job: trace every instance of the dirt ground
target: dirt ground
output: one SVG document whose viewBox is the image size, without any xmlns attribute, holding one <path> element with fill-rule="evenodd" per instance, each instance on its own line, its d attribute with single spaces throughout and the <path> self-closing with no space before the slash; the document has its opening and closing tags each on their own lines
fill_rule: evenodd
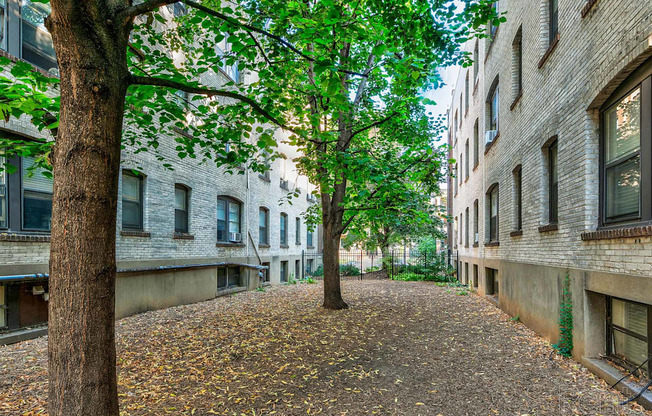
<svg viewBox="0 0 652 416">
<path fill-rule="evenodd" d="M 458 295 L 456 290 L 423 282 L 395 282 L 386 280 L 344 281 L 343 293 L 352 308 L 342 311 L 324 311 L 320 306 L 322 284 L 289 285 L 218 298 L 207 302 L 150 312 L 121 320 L 117 324 L 119 390 L 122 415 L 386 415 L 433 415 L 452 416 L 475 415 L 651 415 L 635 404 L 622 407 L 615 404 L 625 398 L 576 363 L 551 354 L 551 346 L 521 324 L 513 321 L 485 299 L 472 295 Z M 0 415 L 43 415 L 47 392 L 47 337 L 0 348 Z"/>
</svg>

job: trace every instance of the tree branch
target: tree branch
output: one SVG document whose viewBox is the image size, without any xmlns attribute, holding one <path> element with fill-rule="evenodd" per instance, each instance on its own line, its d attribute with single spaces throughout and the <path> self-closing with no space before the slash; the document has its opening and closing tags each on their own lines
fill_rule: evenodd
<svg viewBox="0 0 652 416">
<path fill-rule="evenodd" d="M 189 93 L 203 95 L 207 97 L 212 97 L 217 96 L 235 99 L 247 104 L 256 112 L 271 122 L 284 129 L 299 135 L 298 132 L 272 115 L 266 110 L 261 107 L 255 100 L 236 92 L 220 90 L 207 87 L 197 86 L 190 86 L 183 83 L 162 78 L 147 76 L 138 76 L 130 74 L 130 84 L 135 85 L 147 85 L 165 87 L 180 90 Z"/>
<path fill-rule="evenodd" d="M 393 112 L 388 116 L 369 125 L 353 132 L 351 136 L 351 138 L 352 138 L 358 134 L 377 126 L 381 125 L 393 118 L 394 116 L 398 115 L 398 112 Z"/>
<path fill-rule="evenodd" d="M 315 62 L 314 58 L 302 52 L 291 43 L 279 36 L 246 23 L 242 22 L 237 19 L 217 11 L 191 0 L 149 0 L 144 2 L 123 10 L 123 15 L 128 19 L 132 19 L 140 15 L 148 13 L 166 5 L 181 2 L 188 6 L 201 11 L 211 16 L 218 18 L 236 26 L 238 26 L 248 31 L 259 33 L 278 42 L 310 62 Z M 365 78 L 369 75 L 364 74 L 340 68 L 336 71 Z"/>
</svg>

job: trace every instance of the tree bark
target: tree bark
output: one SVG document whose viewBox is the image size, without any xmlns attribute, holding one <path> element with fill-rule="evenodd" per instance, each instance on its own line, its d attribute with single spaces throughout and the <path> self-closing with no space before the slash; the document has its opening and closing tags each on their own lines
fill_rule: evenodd
<svg viewBox="0 0 652 416">
<path fill-rule="evenodd" d="M 97 1 L 77 2 L 52 0 L 52 16 L 45 21 L 52 36 L 59 63 L 61 97 L 59 130 L 52 157 L 54 177 L 53 209 L 51 238 L 48 358 L 49 370 L 49 416 L 115 416 L 119 415 L 116 372 L 115 329 L 115 280 L 116 276 L 115 243 L 121 133 L 126 90 L 128 85 L 126 52 L 130 22 L 116 22 L 106 3 Z"/>
<path fill-rule="evenodd" d="M 336 310 L 349 308 L 342 297 L 340 281 L 339 260 L 339 252 L 341 235 L 334 226 L 335 224 L 325 221 L 323 225 L 324 233 L 323 237 L 324 241 L 323 259 L 324 271 L 324 299 L 323 308 Z"/>
</svg>

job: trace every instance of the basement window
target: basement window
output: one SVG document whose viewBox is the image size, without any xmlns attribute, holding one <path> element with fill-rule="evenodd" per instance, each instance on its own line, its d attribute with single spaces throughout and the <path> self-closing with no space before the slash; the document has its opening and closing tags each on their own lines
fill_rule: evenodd
<svg viewBox="0 0 652 416">
<path fill-rule="evenodd" d="M 609 356 L 636 368 L 639 364 L 649 377 L 651 365 L 646 361 L 651 355 L 650 345 L 648 341 L 650 337 L 650 328 L 648 324 L 652 312 L 652 308 L 648 305 L 638 303 L 615 298 L 607 297 L 607 325 L 608 329 L 607 342 L 607 352 Z"/>
<path fill-rule="evenodd" d="M 241 283 L 241 276 L 240 267 L 234 266 L 230 267 L 222 267 L 217 269 L 218 277 L 218 290 L 230 289 L 242 286 Z"/>
<path fill-rule="evenodd" d="M 0 285 L 0 329 L 3 328 L 7 328 L 6 307 L 7 309 L 6 302 L 6 286 L 2 285 Z"/>
</svg>

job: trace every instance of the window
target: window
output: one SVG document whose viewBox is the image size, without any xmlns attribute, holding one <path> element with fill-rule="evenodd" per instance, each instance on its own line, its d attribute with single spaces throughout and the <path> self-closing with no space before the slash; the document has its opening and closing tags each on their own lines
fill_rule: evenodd
<svg viewBox="0 0 652 416">
<path fill-rule="evenodd" d="M 465 79 L 465 107 L 464 105 L 465 111 L 465 115 L 467 111 L 468 113 L 469 103 L 469 92 L 470 88 L 469 81 L 469 74 L 467 71 Z"/>
<path fill-rule="evenodd" d="M 23 222 L 22 228 L 26 230 L 37 231 L 50 231 L 52 211 L 52 202 L 53 180 L 43 175 L 43 169 L 33 167 L 35 163 L 35 159 L 30 157 L 23 157 L 21 165 Z"/>
<path fill-rule="evenodd" d="M 241 272 L 240 271 L 240 267 L 236 266 L 230 267 L 221 267 L 217 269 L 218 277 L 218 290 L 221 290 L 233 288 L 241 286 L 240 279 Z"/>
<path fill-rule="evenodd" d="M 473 138 L 474 142 L 474 169 L 479 163 L 480 146 L 479 143 L 479 122 L 477 118 L 474 125 L 474 134 Z"/>
<path fill-rule="evenodd" d="M 5 168 L 5 158 L 2 156 L 0 156 L 0 229 L 8 228 L 7 197 L 7 176 Z"/>
<path fill-rule="evenodd" d="M 465 145 L 465 151 L 466 157 L 464 161 L 465 163 L 465 180 L 468 180 L 470 172 L 469 171 L 469 158 L 470 160 L 469 151 L 469 141 L 467 138 Z"/>
<path fill-rule="evenodd" d="M 463 185 L 464 181 L 463 182 L 464 169 L 463 160 L 464 162 L 464 157 L 463 153 L 460 153 L 459 160 L 460 172 L 459 184 L 460 186 Z"/>
<path fill-rule="evenodd" d="M 549 223 L 552 224 L 557 223 L 558 219 L 558 169 L 557 154 L 558 152 L 557 139 L 548 146 L 548 162 L 549 184 Z"/>
<path fill-rule="evenodd" d="M 265 208 L 261 207 L 259 210 L 259 244 L 268 245 L 269 243 L 269 236 L 268 232 L 269 224 L 269 211 Z"/>
<path fill-rule="evenodd" d="M 288 244 L 288 218 L 287 214 L 283 213 L 282 213 L 280 217 L 280 245 L 283 246 L 287 246 Z"/>
<path fill-rule="evenodd" d="M 301 221 L 299 217 L 296 217 L 295 220 L 295 243 L 298 245 L 302 244 L 301 243 Z"/>
<path fill-rule="evenodd" d="M 175 233 L 188 233 L 189 229 L 189 189 L 183 185 L 177 184 L 175 187 Z"/>
<path fill-rule="evenodd" d="M 57 71 L 57 62 L 53 46 L 51 37 L 44 25 L 44 20 L 51 12 L 49 4 L 37 3 L 27 0 L 22 0 L 21 11 L 21 27 L 22 33 L 21 56 L 23 59 L 49 72 L 53 72 Z"/>
<path fill-rule="evenodd" d="M 302 278 L 301 273 L 301 261 L 299 260 L 295 260 L 295 274 L 294 278 L 296 279 L 300 279 Z"/>
<path fill-rule="evenodd" d="M 636 70 L 605 104 L 602 111 L 601 181 L 602 197 L 601 224 L 606 225 L 630 221 L 643 221 L 647 223 L 652 221 L 652 198 L 646 197 L 652 193 L 652 150 L 651 152 L 652 133 L 650 128 L 652 124 L 652 107 L 650 103 L 652 98 L 652 59 L 649 59 L 640 69 Z"/>
<path fill-rule="evenodd" d="M 552 44 L 555 40 L 558 34 L 558 0 L 548 0 L 549 24 L 548 28 L 549 30 L 549 44 Z"/>
<path fill-rule="evenodd" d="M 280 281 L 283 282 L 287 282 L 288 280 L 288 261 L 281 261 L 280 264 Z"/>
<path fill-rule="evenodd" d="M 307 247 L 312 248 L 310 247 L 314 247 L 313 236 L 313 231 L 311 231 L 308 227 L 307 232 Z"/>
<path fill-rule="evenodd" d="M 312 259 L 308 259 L 307 262 L 306 270 L 308 275 L 311 275 L 314 269 L 313 267 L 314 263 L 314 260 Z"/>
<path fill-rule="evenodd" d="M 489 233 L 489 242 L 497 242 L 499 237 L 499 229 L 498 231 L 499 224 L 498 220 L 499 212 L 499 199 L 498 184 L 493 184 L 487 194 L 488 201 Z"/>
<path fill-rule="evenodd" d="M 6 4 L 6 0 L 0 0 L 0 49 L 7 49 L 6 43 L 5 39 L 6 39 L 5 33 L 6 13 L 7 9 Z"/>
<path fill-rule="evenodd" d="M 469 247 L 469 235 L 470 231 L 469 226 L 469 209 L 467 206 L 465 216 L 465 247 Z M 467 277 L 468 279 L 468 274 Z"/>
<path fill-rule="evenodd" d="M 265 283 L 270 282 L 270 263 L 266 263 L 264 262 L 263 261 L 262 266 L 267 267 L 266 269 L 262 269 L 261 271 L 262 275 L 262 282 Z"/>
<path fill-rule="evenodd" d="M 479 240 L 479 202 L 477 199 L 474 201 L 473 212 L 474 218 L 473 222 L 473 226 L 474 244 L 478 244 Z"/>
<path fill-rule="evenodd" d="M 458 165 L 456 162 L 453 168 L 454 184 L 454 191 L 455 195 L 457 195 L 458 189 Z"/>
<path fill-rule="evenodd" d="M 513 96 L 514 101 L 516 101 L 520 95 L 522 90 L 522 28 L 519 29 L 515 38 L 512 45 L 512 74 Z"/>
<path fill-rule="evenodd" d="M 489 42 L 493 42 L 494 39 L 498 29 L 498 26 L 493 25 L 493 21 L 489 21 L 489 35 L 490 33 Z M 499 1 L 496 1 L 492 3 L 492 7 L 497 15 L 499 12 Z"/>
<path fill-rule="evenodd" d="M 489 268 L 485 268 L 486 284 L 486 294 L 495 298 L 498 298 L 499 292 L 499 285 L 498 270 Z"/>
<path fill-rule="evenodd" d="M 134 230 L 143 230 L 143 176 L 135 174 L 124 170 L 122 178 L 122 225 L 123 229 Z"/>
<path fill-rule="evenodd" d="M 649 343 L 650 331 L 648 323 L 652 315 L 652 308 L 648 305 L 627 301 L 620 299 L 607 297 L 607 322 L 608 326 L 607 343 L 607 353 L 611 356 L 619 359 L 632 366 L 642 365 L 649 378 L 651 367 L 648 362 L 643 364 L 648 358 L 652 356 L 652 351 Z"/>
<path fill-rule="evenodd" d="M 233 198 L 222 196 L 217 198 L 217 242 L 224 242 L 241 243 L 241 204 Z"/>
<path fill-rule="evenodd" d="M 479 43 L 477 40 L 475 43 L 473 54 L 474 65 L 473 68 L 474 81 L 477 80 L 479 71 L 479 67 L 480 63 L 478 58 L 479 56 Z"/>
<path fill-rule="evenodd" d="M 514 230 L 522 230 L 522 169 L 520 164 L 513 170 L 514 190 Z"/>
<path fill-rule="evenodd" d="M 499 89 L 497 81 L 490 95 L 489 102 L 489 126 L 488 130 L 492 130 L 497 132 L 499 128 Z"/>
<path fill-rule="evenodd" d="M 7 307 L 6 302 L 6 286 L 2 285 L 0 285 L 0 328 L 3 328 L 7 327 L 7 323 L 6 310 Z"/>
<path fill-rule="evenodd" d="M 459 234 L 458 239 L 459 237 L 459 243 L 460 247 L 464 242 L 463 237 L 463 217 L 464 217 L 463 213 L 460 213 L 458 228 Z"/>
</svg>

